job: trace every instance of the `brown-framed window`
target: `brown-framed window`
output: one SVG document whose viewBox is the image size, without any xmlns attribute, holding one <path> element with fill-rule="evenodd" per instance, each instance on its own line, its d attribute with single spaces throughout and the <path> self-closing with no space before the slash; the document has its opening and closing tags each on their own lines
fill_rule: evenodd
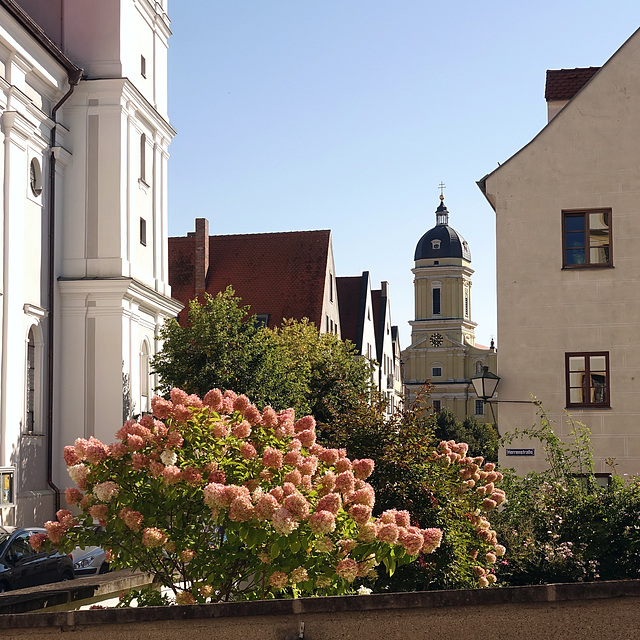
<svg viewBox="0 0 640 640">
<path fill-rule="evenodd" d="M 612 266 L 612 252 L 611 209 L 598 210 L 562 211 L 563 235 L 563 268 L 583 268 L 606 267 Z"/>
<path fill-rule="evenodd" d="M 437 414 L 438 413 L 441 411 L 441 400 L 432 400 L 432 402 L 433 412 Z"/>
<path fill-rule="evenodd" d="M 566 399 L 567 407 L 597 408 L 610 406 L 609 352 L 574 352 L 565 354 L 566 382 Z"/>
</svg>

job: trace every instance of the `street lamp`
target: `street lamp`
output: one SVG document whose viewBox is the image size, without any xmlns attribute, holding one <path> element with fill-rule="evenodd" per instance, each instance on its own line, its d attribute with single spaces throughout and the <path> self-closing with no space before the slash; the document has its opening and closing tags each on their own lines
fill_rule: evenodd
<svg viewBox="0 0 640 640">
<path fill-rule="evenodd" d="M 486 403 L 493 396 L 501 378 L 495 374 L 488 371 L 488 366 L 484 365 L 482 373 L 472 377 L 471 379 L 476 395 Z"/>
</svg>

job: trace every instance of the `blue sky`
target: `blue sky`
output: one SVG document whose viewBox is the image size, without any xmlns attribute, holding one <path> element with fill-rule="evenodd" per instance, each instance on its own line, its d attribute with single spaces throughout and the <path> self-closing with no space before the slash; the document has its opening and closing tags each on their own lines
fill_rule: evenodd
<svg viewBox="0 0 640 640">
<path fill-rule="evenodd" d="M 393 323 L 399 326 L 402 347 L 408 346 L 413 315 L 413 253 L 420 236 L 435 224 L 439 182 L 444 180 L 451 225 L 469 241 L 474 271 L 472 313 L 478 342 L 487 344 L 496 331 L 494 213 L 474 183 L 526 144 L 546 124 L 545 69 L 601 66 L 640 25 L 638 0 L 516 2 L 509 0 L 431 2 L 426 0 L 174 0 L 168 5 L 173 31 L 169 53 L 170 120 L 178 134 L 171 146 L 169 194 L 170 235 L 183 235 L 194 229 L 195 217 L 208 217 L 212 234 L 331 229 L 337 275 L 356 275 L 368 269 L 377 288 L 381 280 L 389 281 Z"/>
</svg>

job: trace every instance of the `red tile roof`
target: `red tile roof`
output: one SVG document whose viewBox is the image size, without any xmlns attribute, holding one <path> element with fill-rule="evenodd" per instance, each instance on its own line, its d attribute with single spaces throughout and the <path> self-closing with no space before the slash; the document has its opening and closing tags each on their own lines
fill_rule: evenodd
<svg viewBox="0 0 640 640">
<path fill-rule="evenodd" d="M 252 314 L 269 314 L 269 327 L 281 325 L 283 319 L 307 317 L 319 327 L 321 320 L 331 239 L 329 230 L 209 236 L 209 268 L 206 279 L 206 291 L 213 296 L 231 285 L 244 304 L 250 305 Z M 173 297 L 186 304 L 195 296 L 194 262 L 196 237 L 169 237 L 169 279 Z M 178 319 L 183 323 L 187 314 L 183 311 Z"/>
<path fill-rule="evenodd" d="M 594 75 L 599 71 L 600 67 L 590 67 L 588 68 L 562 69 L 556 70 L 547 70 L 546 78 L 545 97 L 546 101 L 559 100 L 569 100 L 573 98 Z"/>
</svg>

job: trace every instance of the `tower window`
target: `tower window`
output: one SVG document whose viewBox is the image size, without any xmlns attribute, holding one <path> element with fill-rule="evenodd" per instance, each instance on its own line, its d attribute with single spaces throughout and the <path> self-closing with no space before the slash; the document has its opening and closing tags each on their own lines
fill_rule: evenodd
<svg viewBox="0 0 640 640">
<path fill-rule="evenodd" d="M 146 222 L 145 218 L 140 218 L 140 244 L 146 247 L 147 243 Z"/>
<path fill-rule="evenodd" d="M 432 315 L 441 315 L 441 291 L 440 287 L 434 287 L 432 290 Z"/>
<path fill-rule="evenodd" d="M 433 250 L 439 250 L 441 247 L 441 240 L 437 239 L 435 239 L 431 241 Z"/>
<path fill-rule="evenodd" d="M 480 399 L 476 399 L 475 402 L 475 415 L 484 415 L 484 401 Z"/>
<path fill-rule="evenodd" d="M 146 61 L 145 57 L 141 55 L 141 76 L 144 78 L 146 78 Z"/>
</svg>

